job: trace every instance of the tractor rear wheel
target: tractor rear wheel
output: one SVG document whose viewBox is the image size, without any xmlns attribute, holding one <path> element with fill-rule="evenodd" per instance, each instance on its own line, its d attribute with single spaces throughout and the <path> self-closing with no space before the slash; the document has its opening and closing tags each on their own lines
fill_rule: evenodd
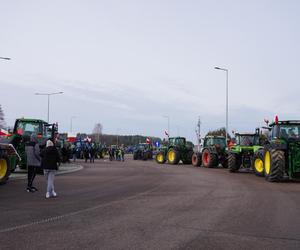
<svg viewBox="0 0 300 250">
<path fill-rule="evenodd" d="M 9 162 L 7 158 L 1 158 L 0 161 L 0 184 L 5 184 L 8 179 L 8 178 L 10 174 L 10 169 Z"/>
<path fill-rule="evenodd" d="M 164 152 L 161 151 L 157 153 L 155 159 L 157 163 L 162 164 L 166 162 L 166 158 Z"/>
<path fill-rule="evenodd" d="M 254 165 L 252 167 L 255 173 L 255 175 L 262 177 L 264 176 L 264 152 L 261 150 L 259 150 L 254 153 L 252 164 Z"/>
<path fill-rule="evenodd" d="M 201 166 L 202 161 L 200 160 L 202 160 L 201 157 L 201 153 L 193 153 L 192 158 L 192 165 L 195 166 Z"/>
<path fill-rule="evenodd" d="M 284 171 L 285 167 L 285 156 L 283 151 L 274 149 L 270 149 L 272 150 L 266 150 L 264 156 L 264 172 L 266 180 L 270 182 L 278 182 L 283 180 Z"/>
<path fill-rule="evenodd" d="M 202 155 L 202 165 L 207 168 L 211 168 L 212 167 L 217 166 L 218 160 L 217 161 L 217 156 L 209 151 L 208 149 L 204 149 Z"/>
<path fill-rule="evenodd" d="M 179 163 L 180 159 L 179 152 L 173 148 L 170 148 L 167 154 L 167 159 L 169 164 L 175 165 Z"/>
<path fill-rule="evenodd" d="M 233 173 L 238 171 L 240 167 L 240 163 L 238 159 L 238 156 L 236 154 L 230 153 L 228 157 L 228 164 L 229 172 L 232 172 Z"/>
</svg>

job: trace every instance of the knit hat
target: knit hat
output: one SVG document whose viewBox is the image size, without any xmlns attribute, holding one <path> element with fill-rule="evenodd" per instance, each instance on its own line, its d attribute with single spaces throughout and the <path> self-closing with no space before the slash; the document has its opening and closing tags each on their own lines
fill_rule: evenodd
<svg viewBox="0 0 300 250">
<path fill-rule="evenodd" d="M 47 140 L 46 145 L 46 147 L 54 146 L 53 142 L 51 140 Z"/>
</svg>

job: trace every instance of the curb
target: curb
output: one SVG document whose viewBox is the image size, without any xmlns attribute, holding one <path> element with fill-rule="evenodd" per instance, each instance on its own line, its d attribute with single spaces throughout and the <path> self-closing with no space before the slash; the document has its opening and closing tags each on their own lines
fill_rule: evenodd
<svg viewBox="0 0 300 250">
<path fill-rule="evenodd" d="M 75 172 L 79 171 L 83 169 L 83 166 L 74 164 L 75 167 L 63 167 L 66 169 L 62 170 L 58 170 L 56 174 L 57 175 L 61 175 Z M 25 171 L 23 172 L 19 172 L 13 173 L 9 176 L 9 180 L 10 180 L 27 179 L 27 172 Z M 67 169 L 67 168 L 71 168 L 72 169 Z"/>
</svg>

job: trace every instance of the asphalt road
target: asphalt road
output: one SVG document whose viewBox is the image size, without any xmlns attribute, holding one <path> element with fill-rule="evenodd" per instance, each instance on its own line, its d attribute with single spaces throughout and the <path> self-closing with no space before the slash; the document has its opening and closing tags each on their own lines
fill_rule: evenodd
<svg viewBox="0 0 300 250">
<path fill-rule="evenodd" d="M 197 168 L 187 165 L 174 166 L 157 164 L 153 161 L 140 161 L 112 162 L 99 160 L 92 164 L 82 164 L 84 169 L 74 173 L 57 176 L 55 181 L 58 198 L 45 199 L 45 181 L 41 175 L 35 180 L 39 191 L 35 193 L 25 193 L 25 180 L 14 180 L 0 187 L 0 249 L 169 249 L 300 249 L 300 183 L 291 182 L 285 183 L 268 183 L 263 179 L 248 173 L 230 174 L 226 169 L 213 169 Z"/>
</svg>

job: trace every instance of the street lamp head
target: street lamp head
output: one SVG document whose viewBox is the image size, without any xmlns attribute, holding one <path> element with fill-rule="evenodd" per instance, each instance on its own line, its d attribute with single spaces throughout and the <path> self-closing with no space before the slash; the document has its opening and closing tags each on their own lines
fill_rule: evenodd
<svg viewBox="0 0 300 250">
<path fill-rule="evenodd" d="M 228 69 L 219 67 L 214 67 L 214 69 L 219 70 L 228 71 Z"/>
<path fill-rule="evenodd" d="M 7 60 L 11 60 L 11 58 L 7 57 L 0 57 L 0 59 Z"/>
</svg>

